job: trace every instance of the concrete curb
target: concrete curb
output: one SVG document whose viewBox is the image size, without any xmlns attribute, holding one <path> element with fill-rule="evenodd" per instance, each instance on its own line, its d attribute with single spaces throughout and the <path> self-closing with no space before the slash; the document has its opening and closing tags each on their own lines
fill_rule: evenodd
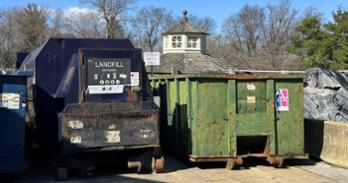
<svg viewBox="0 0 348 183">
<path fill-rule="evenodd" d="M 312 156 L 319 158 L 328 163 L 341 167 L 348 168 L 348 124 L 339 122 L 329 121 L 325 121 L 311 120 L 305 119 L 305 140 L 306 152 Z"/>
<path fill-rule="evenodd" d="M 332 164 L 343 167 L 348 168 L 348 124 L 335 122 L 331 121 L 325 121 L 324 124 L 324 132 L 323 147 L 320 156 L 321 159 L 331 164 Z"/>
</svg>

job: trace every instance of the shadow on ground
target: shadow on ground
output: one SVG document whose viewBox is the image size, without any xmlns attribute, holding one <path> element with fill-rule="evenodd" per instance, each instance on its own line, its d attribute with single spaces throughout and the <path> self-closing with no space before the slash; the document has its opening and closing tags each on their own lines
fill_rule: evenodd
<svg viewBox="0 0 348 183">
<path fill-rule="evenodd" d="M 57 178 L 56 173 L 55 163 L 46 158 L 38 152 L 38 153 L 27 160 L 28 166 L 25 172 L 17 174 L 13 174 L 3 175 L 0 176 L 0 183 L 22 183 L 26 182 L 30 183 L 49 182 L 56 182 Z M 128 169 L 126 164 L 109 164 L 107 165 L 97 165 L 92 175 L 87 175 L 83 174 L 79 169 L 69 169 L 69 178 L 67 182 L 132 182 L 145 182 L 143 183 L 152 182 L 160 182 L 158 181 L 152 181 L 144 179 L 136 178 L 132 178 L 123 176 L 123 174 L 128 174 L 132 173 L 137 174 L 135 170 Z M 190 166 L 177 160 L 175 157 L 165 155 L 165 168 L 163 173 L 168 173 L 189 168 Z M 151 173 L 142 173 L 145 174 L 153 174 Z"/>
<path fill-rule="evenodd" d="M 157 181 L 147 180 L 143 178 L 125 176 L 123 175 L 132 173 L 137 174 L 136 172 L 128 169 L 123 165 L 115 164 L 111 165 L 97 166 L 93 175 L 83 175 L 77 170 L 73 170 L 69 172 L 69 178 L 67 182 L 142 182 L 146 183 L 155 182 L 161 182 Z M 41 159 L 39 154 L 34 157 L 36 158 L 28 161 L 29 168 L 24 173 L 13 175 L 0 176 L 0 182 L 13 183 L 18 183 L 27 182 L 31 183 L 48 182 L 56 182 L 56 173 L 54 163 L 49 161 L 46 159 Z M 165 165 L 164 174 L 196 167 L 200 169 L 224 169 L 226 164 L 222 162 L 196 163 L 192 163 L 182 158 L 170 155 L 165 155 Z M 236 169 L 240 171 L 254 167 L 261 166 L 271 166 L 265 159 L 249 157 L 243 159 L 244 165 Z M 292 166 L 312 166 L 320 161 L 317 159 L 286 159 L 284 163 L 284 169 L 288 168 Z"/>
</svg>

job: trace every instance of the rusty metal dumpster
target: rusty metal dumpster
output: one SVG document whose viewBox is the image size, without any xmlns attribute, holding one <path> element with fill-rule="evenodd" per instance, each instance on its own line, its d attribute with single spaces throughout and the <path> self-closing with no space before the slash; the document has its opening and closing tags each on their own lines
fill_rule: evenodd
<svg viewBox="0 0 348 183">
<path fill-rule="evenodd" d="M 24 153 L 25 147 L 24 149 L 25 134 L 24 129 L 25 123 L 27 87 L 27 78 L 32 74 L 29 72 L 25 72 L 1 71 L 0 74 L 0 140 L 0 173 L 12 173 L 25 170 Z"/>
<path fill-rule="evenodd" d="M 86 159 L 90 160 L 95 157 L 107 157 L 111 160 L 129 160 L 129 167 L 137 167 L 138 171 L 149 168 L 158 171 L 163 170 L 163 161 L 159 145 L 158 109 L 154 104 L 147 76 L 145 72 L 140 49 L 135 49 L 129 40 L 93 39 L 73 39 L 51 38 L 44 44 L 29 54 L 21 64 L 20 70 L 32 70 L 34 74 L 30 88 L 32 88 L 32 105 L 34 109 L 30 109 L 30 119 L 34 119 L 29 125 L 36 135 L 41 147 L 56 159 L 60 168 L 58 172 L 62 178 L 66 178 L 67 171 L 65 167 L 69 167 L 67 159 L 72 157 L 79 158 L 87 154 L 95 153 Z M 106 155 L 105 152 L 114 152 L 119 154 Z M 141 154 L 147 154 L 140 158 Z"/>
<path fill-rule="evenodd" d="M 150 78 L 155 97 L 160 95 L 161 121 L 161 141 L 162 147 L 178 153 L 194 162 L 220 161 L 227 162 L 226 167 L 230 168 L 243 163 L 243 157 L 251 156 L 264 157 L 272 164 L 276 166 L 282 166 L 284 158 L 287 158 L 304 155 L 303 99 L 303 78 L 301 74 L 198 74 L 167 76 L 159 76 Z"/>
</svg>

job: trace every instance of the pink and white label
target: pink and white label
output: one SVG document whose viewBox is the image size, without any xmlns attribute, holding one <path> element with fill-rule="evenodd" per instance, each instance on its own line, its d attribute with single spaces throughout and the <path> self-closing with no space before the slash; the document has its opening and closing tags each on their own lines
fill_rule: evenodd
<svg viewBox="0 0 348 183">
<path fill-rule="evenodd" d="M 289 100 L 288 89 L 284 88 L 286 89 L 278 89 L 276 93 L 276 110 L 279 111 L 289 111 Z"/>
</svg>

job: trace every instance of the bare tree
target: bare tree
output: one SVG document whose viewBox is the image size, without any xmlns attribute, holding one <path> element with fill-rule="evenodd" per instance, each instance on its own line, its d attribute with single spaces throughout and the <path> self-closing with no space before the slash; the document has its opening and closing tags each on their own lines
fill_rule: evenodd
<svg viewBox="0 0 348 183">
<path fill-rule="evenodd" d="M 141 47 L 145 50 L 152 51 L 156 50 L 160 50 L 161 45 L 158 43 L 161 43 L 161 33 L 172 25 L 174 20 L 170 12 L 164 8 L 158 7 L 151 7 L 147 8 L 143 8 L 139 10 L 136 16 L 132 18 L 131 25 L 133 33 L 134 31 L 133 37 L 134 41 Z"/>
<path fill-rule="evenodd" d="M 232 51 L 226 53 L 223 57 L 231 63 L 231 65 L 246 66 L 249 68 L 262 68 L 264 69 L 279 68 L 286 65 L 287 69 L 294 69 L 302 67 L 297 58 L 288 53 L 291 41 L 291 38 L 294 33 L 295 27 L 302 18 L 298 15 L 297 11 L 292 8 L 290 0 L 281 0 L 277 5 L 269 5 L 264 8 L 256 6 L 245 5 L 238 13 L 232 15 L 226 19 L 223 25 L 222 30 L 223 35 L 226 40 L 226 47 L 230 47 Z M 313 11 L 309 10 L 307 14 L 313 13 Z"/>
<path fill-rule="evenodd" d="M 276 55 L 286 50 L 285 47 L 289 45 L 292 32 L 295 28 L 296 24 L 296 19 L 297 11 L 291 8 L 291 2 L 288 0 L 281 0 L 278 5 L 268 5 L 267 10 L 268 10 L 267 14 L 267 18 L 262 28 L 263 46 L 268 53 L 272 55 Z"/>
<path fill-rule="evenodd" d="M 192 25 L 192 26 L 196 28 L 204 31 L 208 33 L 213 34 L 215 32 L 216 24 L 216 23 L 212 18 L 208 17 L 199 17 L 195 15 L 190 15 L 189 13 L 188 20 Z"/>
<path fill-rule="evenodd" d="M 53 37 L 62 37 L 64 33 L 63 32 L 64 26 L 65 28 L 64 17 L 64 11 L 59 9 L 55 9 L 57 10 L 52 10 L 50 13 L 49 19 L 51 26 L 49 30 L 49 35 Z"/>
<path fill-rule="evenodd" d="M 264 9 L 256 6 L 245 5 L 238 14 L 232 15 L 226 19 L 224 23 L 222 28 L 226 38 L 231 42 L 233 48 L 241 52 L 245 52 L 245 49 L 249 55 L 256 54 L 257 50 L 260 45 L 261 33 L 261 28 L 263 24 L 265 16 Z"/>
<path fill-rule="evenodd" d="M 308 7 L 307 7 L 302 14 L 303 15 L 299 15 L 301 16 L 297 17 L 296 21 L 296 25 L 297 25 L 303 20 L 306 18 L 313 17 L 317 17 L 322 18 L 323 14 L 323 13 L 316 11 L 318 10 L 314 7 L 310 7 L 312 6 Z"/>
<path fill-rule="evenodd" d="M 96 8 L 97 8 L 105 22 L 106 26 L 105 25 L 106 32 L 106 38 L 110 39 L 115 38 L 124 38 L 123 34 L 122 23 L 128 11 L 136 1 L 137 0 L 79 0 L 82 2 L 90 4 Z"/>
<path fill-rule="evenodd" d="M 225 38 L 230 41 L 230 43 L 234 49 L 240 52 L 248 53 L 249 55 L 268 54 L 274 56 L 286 52 L 289 45 L 291 36 L 298 22 L 297 11 L 292 8 L 290 0 L 281 0 L 279 4 L 275 5 L 268 5 L 266 9 L 254 6 L 245 5 L 238 14 L 231 15 L 228 19 L 226 19 L 222 28 Z"/>
<path fill-rule="evenodd" d="M 99 13 L 94 10 L 90 9 L 86 9 L 72 8 L 74 9 L 59 10 L 61 9 L 53 10 L 50 14 L 50 23 L 51 27 L 50 28 L 49 35 L 55 37 L 64 37 L 85 38 L 101 38 L 105 37 L 104 31 L 105 29 L 105 22 L 100 18 Z"/>
<path fill-rule="evenodd" d="M 224 21 L 224 23 L 222 29 L 224 35 L 224 39 L 229 41 L 231 48 L 239 52 L 244 52 L 244 42 L 245 44 L 244 37 L 243 39 L 244 34 L 242 26 L 239 22 L 240 22 L 238 16 L 234 15 L 233 15 Z"/>
<path fill-rule="evenodd" d="M 227 46 L 228 44 L 225 38 L 221 35 L 212 35 L 214 36 L 209 36 L 208 39 L 207 43 L 208 49 L 207 49 L 209 54 L 215 57 L 219 58 L 223 58 L 231 52 L 231 48 Z"/>
<path fill-rule="evenodd" d="M 245 34 L 245 38 L 247 49 L 249 54 L 256 53 L 259 39 L 260 39 L 261 35 L 260 29 L 264 21 L 264 9 L 257 6 L 252 7 L 250 6 L 245 6 L 242 10 L 239 15 L 239 20 L 241 21 Z"/>
<path fill-rule="evenodd" d="M 104 31 L 105 25 L 105 24 L 99 16 L 98 13 L 91 10 L 91 11 L 76 12 L 66 17 L 64 17 L 65 30 L 68 34 L 69 33 L 75 37 L 84 38 L 101 38 L 105 37 Z"/>
<path fill-rule="evenodd" d="M 16 51 L 17 53 L 19 43 L 20 41 L 20 36 L 18 33 L 18 26 L 16 22 L 16 20 L 19 14 L 19 10 L 15 8 L 11 8 L 13 9 L 4 10 L 0 10 L 0 43 L 1 41 L 0 48 L 0 67 L 3 68 L 10 68 L 14 66 L 16 57 L 15 56 Z"/>
<path fill-rule="evenodd" d="M 48 31 L 47 16 L 45 8 L 39 7 L 35 4 L 28 4 L 26 7 L 21 10 L 17 20 L 19 26 L 19 30 L 21 34 L 23 37 L 23 43 L 21 47 L 22 51 L 30 51 L 39 46 L 47 39 Z"/>
</svg>

